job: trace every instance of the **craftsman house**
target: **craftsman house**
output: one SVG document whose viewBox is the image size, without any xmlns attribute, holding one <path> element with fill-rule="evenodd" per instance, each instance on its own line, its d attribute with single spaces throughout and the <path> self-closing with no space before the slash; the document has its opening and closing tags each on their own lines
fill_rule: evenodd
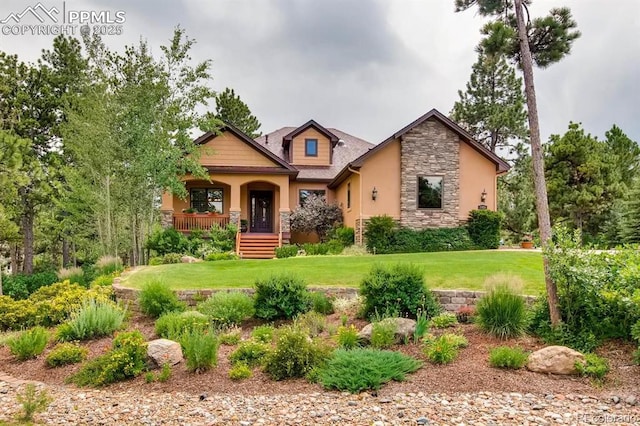
<svg viewBox="0 0 640 426">
<path fill-rule="evenodd" d="M 432 110 L 376 145 L 333 128 L 326 128 L 312 119 L 298 128 L 285 127 L 253 140 L 233 126 L 227 125 L 217 133 L 207 132 L 194 142 L 204 148 L 200 160 L 211 180 L 201 180 L 188 175 L 184 177 L 189 196 L 184 200 L 167 193 L 163 195 L 161 208 L 164 225 L 186 232 L 196 228 L 208 229 L 215 223 L 225 226 L 229 223 L 246 225 L 246 232 L 239 235 L 237 250 L 245 257 L 273 257 L 274 248 L 284 243 L 306 241 L 310 236 L 291 234 L 289 223 L 290 213 L 311 193 L 325 196 L 328 202 L 336 202 L 343 208 L 345 225 L 355 228 L 356 243 L 362 243 L 363 225 L 369 217 L 385 214 L 394 217 L 401 225 L 413 228 L 458 226 L 467 219 L 469 211 L 480 207 L 495 210 L 497 206 L 497 176 L 507 171 L 509 166 L 502 160 L 473 139 L 469 134 L 437 110 Z"/>
</svg>

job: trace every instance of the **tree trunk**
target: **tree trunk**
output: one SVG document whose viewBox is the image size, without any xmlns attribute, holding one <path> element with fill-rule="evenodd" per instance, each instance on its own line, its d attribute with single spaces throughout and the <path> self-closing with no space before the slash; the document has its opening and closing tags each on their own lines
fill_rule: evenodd
<svg viewBox="0 0 640 426">
<path fill-rule="evenodd" d="M 525 86 L 525 91 L 527 103 L 533 166 L 537 213 L 542 247 L 546 249 L 551 239 L 551 229 L 543 157 L 537 108 L 537 103 L 533 75 L 533 63 L 523 11 L 523 0 L 514 0 L 520 47 L 520 54 Z M 543 259 L 546 287 L 550 313 L 550 318 L 553 326 L 557 326 L 561 320 L 558 303 L 557 288 L 550 275 L 548 256 L 543 255 Z"/>
<path fill-rule="evenodd" d="M 23 236 L 23 246 L 24 254 L 23 267 L 22 271 L 26 274 L 33 274 L 34 241 L 34 212 L 27 206 L 25 206 L 25 211 L 21 220 Z"/>
</svg>

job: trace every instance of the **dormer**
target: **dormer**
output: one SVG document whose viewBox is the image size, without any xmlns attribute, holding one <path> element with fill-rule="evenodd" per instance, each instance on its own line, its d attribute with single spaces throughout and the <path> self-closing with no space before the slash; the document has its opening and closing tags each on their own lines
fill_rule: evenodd
<svg viewBox="0 0 640 426">
<path fill-rule="evenodd" d="M 286 160 L 291 164 L 295 166 L 330 166 L 333 161 L 333 150 L 339 141 L 338 137 L 312 119 L 283 137 L 282 143 L 283 151 Z"/>
</svg>

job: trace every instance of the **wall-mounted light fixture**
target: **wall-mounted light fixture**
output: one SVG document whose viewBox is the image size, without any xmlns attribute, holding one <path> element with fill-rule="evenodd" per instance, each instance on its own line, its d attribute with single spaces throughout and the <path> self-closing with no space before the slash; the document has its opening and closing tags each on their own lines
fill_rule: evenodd
<svg viewBox="0 0 640 426">
<path fill-rule="evenodd" d="M 481 202 L 484 203 L 485 203 L 487 194 L 486 189 L 483 189 L 482 193 L 481 194 Z"/>
<path fill-rule="evenodd" d="M 377 188 L 376 190 L 375 185 L 372 191 L 372 199 L 374 202 L 377 198 L 378 194 Z"/>
</svg>

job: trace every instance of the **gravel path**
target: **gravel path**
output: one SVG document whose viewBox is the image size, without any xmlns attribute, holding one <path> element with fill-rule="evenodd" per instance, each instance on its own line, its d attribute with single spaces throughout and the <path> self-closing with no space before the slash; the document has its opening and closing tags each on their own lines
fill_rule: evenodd
<svg viewBox="0 0 640 426">
<path fill-rule="evenodd" d="M 142 394 L 138 392 L 105 390 L 80 390 L 70 387 L 38 384 L 38 389 L 45 389 L 54 400 L 46 411 L 35 417 L 39 423 L 62 425 L 242 425 L 301 425 L 322 424 L 345 425 L 510 425 L 597 424 L 640 425 L 640 409 L 634 396 L 620 401 L 616 397 L 603 400 L 581 395 L 543 395 L 483 392 L 455 395 L 414 393 L 373 396 L 368 393 L 352 395 L 345 393 L 328 392 L 292 395 L 250 396 L 230 394 L 198 395 L 179 392 Z M 20 410 L 15 394 L 23 389 L 25 383 L 0 374 L 0 422 L 12 419 Z"/>
</svg>

